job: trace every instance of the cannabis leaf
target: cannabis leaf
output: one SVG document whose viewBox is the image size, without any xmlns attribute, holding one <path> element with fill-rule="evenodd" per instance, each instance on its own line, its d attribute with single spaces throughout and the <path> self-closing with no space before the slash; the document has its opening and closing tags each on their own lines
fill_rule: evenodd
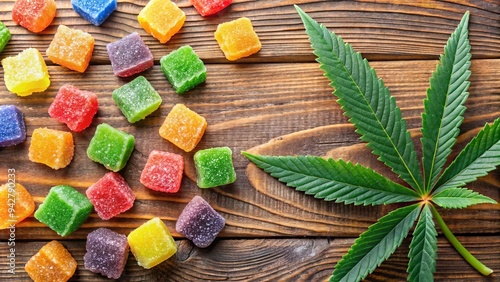
<svg viewBox="0 0 500 282">
<path fill-rule="evenodd" d="M 486 125 L 443 172 L 444 166 L 459 133 L 468 94 L 471 55 L 468 34 L 469 12 L 465 14 L 446 44 L 438 65 L 430 80 L 422 116 L 422 160 L 419 164 L 415 147 L 401 113 L 388 89 L 367 61 L 339 36 L 314 20 L 297 6 L 295 6 L 302 20 L 320 66 L 330 80 L 339 104 L 354 125 L 361 138 L 378 158 L 410 186 L 408 187 L 395 183 L 367 167 L 340 160 L 327 159 L 311 156 L 265 156 L 242 152 L 248 159 L 260 168 L 287 185 L 305 193 L 326 200 L 358 205 L 375 205 L 411 202 L 419 202 L 408 206 L 399 208 L 382 217 L 359 236 L 350 249 L 335 266 L 330 281 L 357 281 L 363 279 L 394 252 L 417 220 L 409 250 L 408 281 L 432 281 L 436 267 L 437 247 L 437 233 L 434 221 L 439 225 L 444 235 L 463 257 L 482 274 L 488 275 L 493 271 L 481 263 L 466 250 L 447 227 L 434 205 L 444 208 L 465 208 L 471 205 L 485 203 L 497 203 L 493 199 L 462 187 L 486 174 L 500 164 L 500 117 L 490 125 Z"/>
</svg>

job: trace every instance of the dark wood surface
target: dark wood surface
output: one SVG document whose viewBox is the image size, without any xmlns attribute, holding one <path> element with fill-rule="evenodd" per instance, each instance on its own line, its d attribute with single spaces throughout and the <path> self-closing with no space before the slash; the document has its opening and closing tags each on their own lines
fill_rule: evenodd
<svg viewBox="0 0 500 282">
<path fill-rule="evenodd" d="M 107 279 L 83 269 L 86 235 L 95 228 L 108 227 L 124 235 L 154 216 L 161 217 L 177 240 L 180 251 L 167 261 L 150 270 L 140 268 L 131 254 L 121 281 L 197 281 L 201 280 L 256 281 L 322 281 L 328 278 L 335 264 L 347 250 L 357 236 L 394 206 L 368 207 L 337 204 L 314 199 L 281 184 L 253 166 L 239 153 L 246 151 L 277 155 L 309 154 L 342 158 L 366 164 L 387 176 L 394 178 L 368 151 L 344 116 L 314 58 L 301 22 L 293 6 L 297 3 L 314 18 L 342 36 L 367 58 L 394 95 L 418 145 L 423 101 L 430 76 L 449 36 L 466 10 L 470 11 L 470 38 L 473 56 L 470 95 L 455 153 L 465 145 L 484 124 L 500 116 L 500 4 L 497 0 L 483 1 L 330 1 L 236 0 L 229 8 L 214 16 L 202 18 L 186 0 L 175 1 L 188 16 L 185 25 L 167 44 L 161 44 L 139 27 L 136 16 L 148 1 L 118 1 L 118 8 L 102 26 L 95 27 L 78 16 L 72 9 L 69 0 L 57 0 L 57 17 L 46 30 L 39 34 L 34 34 L 15 24 L 11 18 L 12 1 L 0 1 L 0 20 L 8 26 L 13 36 L 0 58 L 14 55 L 29 47 L 37 48 L 44 56 L 49 67 L 51 86 L 43 93 L 36 93 L 28 97 L 19 97 L 7 91 L 4 84 L 0 82 L 0 104 L 14 104 L 24 111 L 28 137 L 22 145 L 0 149 L 0 183 L 7 182 L 7 168 L 15 168 L 17 180 L 33 194 L 37 205 L 41 203 L 51 187 L 60 184 L 72 185 L 82 193 L 108 171 L 87 158 L 86 149 L 97 125 L 105 122 L 133 134 L 136 139 L 135 149 L 126 167 L 120 172 L 135 192 L 137 199 L 132 209 L 108 221 L 101 220 L 95 213 L 73 234 L 63 238 L 31 217 L 16 226 L 16 276 L 7 273 L 7 230 L 0 230 L 0 280 L 27 280 L 23 265 L 46 242 L 55 238 L 68 248 L 79 264 L 74 280 L 95 281 Z M 438 263 L 435 277 L 437 281 L 500 281 L 500 205 L 476 205 L 464 210 L 442 210 L 443 218 L 467 248 L 496 273 L 484 278 L 465 262 L 443 237 L 439 237 Z M 50 118 L 47 111 L 58 89 L 66 83 L 95 92 L 99 99 L 99 111 L 91 126 L 81 133 L 74 133 L 75 156 L 70 166 L 57 171 L 43 165 L 30 162 L 27 157 L 31 134 L 35 128 L 46 127 L 68 131 L 67 127 Z M 138 32 L 154 54 L 155 66 L 143 73 L 163 98 L 162 107 L 144 120 L 131 126 L 111 99 L 111 92 L 131 79 L 121 79 L 113 75 L 106 51 L 106 45 L 134 31 Z M 175 103 L 183 103 L 206 118 L 209 124 L 205 135 L 195 150 L 219 146 L 231 146 L 238 180 L 233 184 L 213 189 L 199 189 L 196 185 L 192 157 L 194 152 L 185 153 L 159 136 L 158 129 L 171 108 Z M 226 226 L 212 246 L 206 249 L 197 248 L 175 231 L 175 221 L 185 205 L 194 195 L 202 195 L 226 220 Z M 59 24 L 85 30 L 94 36 L 96 44 L 90 66 L 83 75 L 53 64 L 46 58 L 45 52 Z M 207 82 L 181 96 L 176 94 L 161 72 L 158 61 L 163 56 L 183 45 L 191 45 L 207 66 Z M 149 153 L 153 149 L 183 154 L 186 162 L 185 176 L 178 194 L 165 194 L 148 190 L 138 180 Z M 226 61 L 213 36 L 217 25 L 244 16 L 250 18 L 262 43 L 262 50 L 253 56 L 234 62 Z M 401 248 L 368 277 L 366 281 L 401 281 L 406 279 L 408 237 Z M 468 187 L 500 201 L 500 170 L 497 169 Z"/>
</svg>

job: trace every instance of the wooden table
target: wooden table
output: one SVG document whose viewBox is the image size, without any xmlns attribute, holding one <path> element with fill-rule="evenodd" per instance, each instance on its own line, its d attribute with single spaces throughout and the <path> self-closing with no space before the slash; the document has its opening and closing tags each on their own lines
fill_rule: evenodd
<svg viewBox="0 0 500 282">
<path fill-rule="evenodd" d="M 286 187 L 254 167 L 239 153 L 246 150 L 268 154 L 308 154 L 343 158 L 367 164 L 387 175 L 392 176 L 368 152 L 343 114 L 315 61 L 300 19 L 292 4 L 298 4 L 314 18 L 342 36 L 367 58 L 394 95 L 416 139 L 421 125 L 422 104 L 429 79 L 449 35 L 454 29 L 465 11 L 470 10 L 470 37 L 473 57 L 470 96 L 456 149 L 460 149 L 485 124 L 500 116 L 500 4 L 497 0 L 470 1 L 335 1 L 237 0 L 228 8 L 214 16 L 202 18 L 187 0 L 175 1 L 187 15 L 185 25 L 167 44 L 161 44 L 142 29 L 135 18 L 147 0 L 120 0 L 117 9 L 103 25 L 96 27 L 79 17 L 72 9 L 69 0 L 57 0 L 57 15 L 51 25 L 40 34 L 32 34 L 11 20 L 12 0 L 0 2 L 0 18 L 14 35 L 0 57 L 12 56 L 29 47 L 37 48 L 46 58 L 52 83 L 45 92 L 22 98 L 10 93 L 0 83 L 0 104 L 14 104 L 24 112 L 28 135 L 26 142 L 17 146 L 0 149 L 0 183 L 7 182 L 7 168 L 15 168 L 18 182 L 28 188 L 39 206 L 52 186 L 67 183 L 82 192 L 107 172 L 104 167 L 87 159 L 86 149 L 97 125 L 105 122 L 134 135 L 136 139 L 135 149 L 127 165 L 121 172 L 136 194 L 137 199 L 132 209 L 108 221 L 101 220 L 95 213 L 72 235 L 62 238 L 32 217 L 16 226 L 16 276 L 8 275 L 6 230 L 0 231 L 0 281 L 28 280 L 23 264 L 42 246 L 54 238 L 63 243 L 78 262 L 74 281 L 108 280 L 83 268 L 86 234 L 99 227 L 107 227 L 125 235 L 151 217 L 161 217 L 177 240 L 179 252 L 167 261 L 149 270 L 139 267 L 131 254 L 122 277 L 123 281 L 197 281 L 202 280 L 321 281 L 329 277 L 335 264 L 348 249 L 358 235 L 395 206 L 374 207 L 350 206 L 318 200 Z M 500 281 L 500 205 L 476 205 L 464 210 L 443 211 L 443 218 L 467 248 L 496 272 L 485 279 L 464 261 L 440 234 L 436 281 Z M 47 110 L 59 88 L 66 83 L 95 92 L 99 99 L 99 111 L 91 126 L 81 133 L 73 133 L 75 141 L 75 157 L 67 168 L 56 170 L 29 161 L 27 155 L 32 133 L 35 128 L 44 127 L 68 131 L 66 126 L 49 117 Z M 138 32 L 154 54 L 155 66 L 142 73 L 164 98 L 161 108 L 139 123 L 129 124 L 111 99 L 111 92 L 128 81 L 113 75 L 105 45 L 131 33 Z M 195 150 L 225 145 L 233 149 L 237 180 L 234 184 L 212 189 L 199 189 L 194 181 L 193 152 L 185 153 L 158 135 L 158 128 L 175 103 L 183 103 L 206 118 L 209 125 L 203 138 Z M 226 226 L 209 248 L 199 249 L 174 231 L 175 222 L 184 206 L 195 195 L 202 195 L 226 220 Z M 44 54 L 59 24 L 87 31 L 93 35 L 96 42 L 91 64 L 85 73 L 81 74 L 52 63 Z M 160 70 L 158 59 L 183 45 L 191 45 L 208 67 L 207 82 L 181 96 L 176 94 Z M 186 162 L 185 176 L 178 194 L 157 193 L 144 187 L 138 180 L 149 153 L 153 149 L 182 153 Z M 262 49 L 258 54 L 233 62 L 226 61 L 213 36 L 217 25 L 244 16 L 250 18 L 262 43 Z M 366 281 L 402 281 L 406 279 L 407 256 L 409 242 L 408 237 L 395 254 L 368 277 Z M 468 186 L 496 200 L 500 200 L 500 169 Z"/>
</svg>

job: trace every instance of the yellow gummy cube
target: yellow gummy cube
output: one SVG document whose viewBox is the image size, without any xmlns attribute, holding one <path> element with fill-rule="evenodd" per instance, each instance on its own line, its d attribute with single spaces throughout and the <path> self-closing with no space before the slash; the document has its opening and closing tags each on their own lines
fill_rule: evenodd
<svg viewBox="0 0 500 282">
<path fill-rule="evenodd" d="M 32 280 L 36 282 L 57 281 L 66 281 L 70 279 L 76 271 L 77 265 L 76 261 L 62 244 L 57 241 L 53 240 L 41 248 L 38 253 L 33 256 L 25 265 L 25 269 Z"/>
<path fill-rule="evenodd" d="M 127 238 L 130 249 L 138 262 L 139 265 L 147 269 L 154 267 L 169 258 L 177 252 L 177 246 L 169 231 L 161 219 L 156 217 L 141 225 L 130 233 Z"/>
<path fill-rule="evenodd" d="M 12 57 L 7 57 L 2 60 L 2 65 L 4 69 L 4 80 L 8 90 L 20 96 L 26 96 L 30 95 L 34 92 L 43 92 L 49 87 L 50 81 L 47 67 L 41 53 L 36 49 L 32 48 L 28 48 L 17 55 Z"/>
<path fill-rule="evenodd" d="M 34 200 L 29 192 L 19 183 L 10 182 L 0 186 L 0 202 L 7 206 L 4 208 L 0 209 L 0 229 L 4 229 L 8 228 L 12 225 L 20 222 L 32 214 L 34 210 L 35 206 Z"/>
<path fill-rule="evenodd" d="M 138 19 L 139 23 L 143 29 L 157 39 L 162 43 L 166 43 L 171 37 L 179 31 L 185 22 L 186 16 L 184 12 L 174 3 L 169 0 L 152 0 L 139 12 Z"/>
<path fill-rule="evenodd" d="M 74 152 L 74 143 L 72 134 L 69 132 L 62 131 L 45 128 L 38 128 L 33 131 L 28 157 L 31 161 L 44 164 L 54 169 L 64 168 L 71 162 Z"/>
<path fill-rule="evenodd" d="M 261 43 L 253 28 L 251 21 L 246 16 L 233 21 L 219 24 L 214 34 L 215 38 L 224 54 L 227 59 L 232 61 L 249 56 L 257 52 L 261 49 Z"/>
</svg>

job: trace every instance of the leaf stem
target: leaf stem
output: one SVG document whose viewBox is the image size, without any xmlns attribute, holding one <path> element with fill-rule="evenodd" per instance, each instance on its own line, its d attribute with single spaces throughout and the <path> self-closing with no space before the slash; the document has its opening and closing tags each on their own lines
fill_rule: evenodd
<svg viewBox="0 0 500 282">
<path fill-rule="evenodd" d="M 489 268 L 482 263 L 477 259 L 461 244 L 448 227 L 434 206 L 430 205 L 432 213 L 438 224 L 443 232 L 443 233 L 448 240 L 453 246 L 462 256 L 466 261 L 478 271 L 485 276 L 487 276 L 493 272 L 493 270 Z"/>
</svg>

